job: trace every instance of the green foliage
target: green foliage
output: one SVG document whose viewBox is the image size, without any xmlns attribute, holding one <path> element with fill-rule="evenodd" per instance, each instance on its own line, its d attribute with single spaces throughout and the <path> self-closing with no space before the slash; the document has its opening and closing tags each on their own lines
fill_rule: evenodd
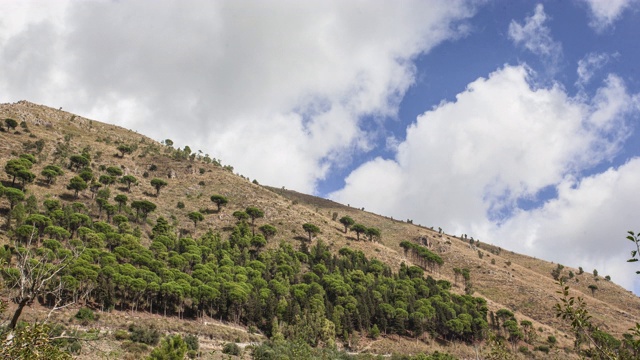
<svg viewBox="0 0 640 360">
<path fill-rule="evenodd" d="M 121 183 L 126 185 L 127 187 L 127 191 L 130 192 L 131 190 L 131 185 L 136 185 L 138 182 L 136 178 L 134 176 L 130 175 L 124 175 L 120 180 Z"/>
<path fill-rule="evenodd" d="M 118 205 L 118 211 L 122 211 L 122 207 L 126 205 L 128 200 L 128 198 L 126 195 L 122 194 L 119 194 L 115 196 L 114 199 Z"/>
<path fill-rule="evenodd" d="M 125 155 L 125 154 L 129 154 L 133 153 L 133 147 L 129 146 L 129 145 L 122 144 L 117 147 L 117 149 L 121 154 L 122 159 Z"/>
<path fill-rule="evenodd" d="M 10 118 L 6 118 L 5 120 L 5 124 L 7 127 L 7 128 L 15 130 L 15 129 L 18 125 L 18 122 L 15 120 Z"/>
<path fill-rule="evenodd" d="M 380 336 L 380 331 L 377 325 L 378 324 L 374 324 L 370 331 L 369 332 L 369 336 L 373 339 L 375 340 L 376 339 Z"/>
<path fill-rule="evenodd" d="M 194 228 L 197 227 L 197 223 L 203 221 L 204 219 L 204 215 L 201 213 L 197 211 L 193 211 L 195 212 L 191 212 L 188 214 L 188 218 L 194 223 Z"/>
<path fill-rule="evenodd" d="M 320 229 L 315 225 L 310 223 L 306 223 L 301 226 L 303 227 L 304 231 L 308 233 L 309 242 L 313 241 L 312 240 L 312 237 L 320 233 Z"/>
<path fill-rule="evenodd" d="M 139 219 L 140 214 L 144 215 L 143 216 L 143 219 L 146 219 L 149 213 L 154 211 L 155 210 L 157 206 L 153 203 L 149 201 L 145 200 L 140 200 L 136 201 L 131 202 L 131 208 L 135 209 L 136 211 L 136 215 Z"/>
<path fill-rule="evenodd" d="M 350 229 L 352 232 L 356 232 L 357 238 L 358 242 L 359 240 L 360 234 L 365 233 L 366 233 L 367 229 L 367 227 L 361 224 L 355 224 L 351 226 Z"/>
<path fill-rule="evenodd" d="M 555 281 L 559 280 L 561 273 L 564 268 L 564 266 L 560 264 L 557 264 L 557 268 L 553 269 L 551 273 Z"/>
<path fill-rule="evenodd" d="M 51 165 L 44 166 L 46 167 L 41 171 L 41 175 L 45 177 L 47 179 L 47 183 L 50 184 L 54 183 L 56 178 L 64 174 L 63 170 L 58 166 L 56 165 L 51 164 Z"/>
<path fill-rule="evenodd" d="M 170 336 L 163 339 L 159 346 L 152 351 L 148 359 L 155 360 L 183 360 L 187 351 L 187 345 L 179 334 L 178 335 Z"/>
<path fill-rule="evenodd" d="M 237 356 L 241 355 L 241 350 L 239 346 L 235 343 L 226 343 L 223 348 L 222 353 L 229 355 L 232 355 Z"/>
<path fill-rule="evenodd" d="M 379 239 L 381 235 L 381 233 L 380 229 L 371 227 L 373 228 L 367 228 L 365 232 L 365 234 L 369 237 L 369 241 L 374 241 L 374 238 Z"/>
<path fill-rule="evenodd" d="M 80 155 L 73 155 L 69 158 L 70 160 L 69 168 L 77 170 L 85 168 L 89 166 L 90 162 L 90 160 L 86 154 L 82 154 Z"/>
<path fill-rule="evenodd" d="M 0 339 L 2 343 L 0 347 L 0 358 L 5 359 L 32 359 L 61 360 L 72 359 L 71 355 L 60 349 L 49 337 L 50 327 L 45 324 L 28 324 L 24 326 L 16 328 L 11 339 L 8 338 L 8 333 L 0 335 Z"/>
<path fill-rule="evenodd" d="M 159 196 L 160 190 L 162 188 L 168 185 L 168 183 L 167 182 L 163 180 L 158 178 L 155 178 L 151 180 L 150 183 L 156 190 L 156 197 Z"/>
<path fill-rule="evenodd" d="M 76 176 L 72 178 L 67 186 L 68 191 L 69 190 L 73 190 L 75 193 L 75 197 L 78 198 L 78 196 L 79 192 L 85 190 L 88 186 L 85 180 L 83 180 L 80 176 Z"/>
<path fill-rule="evenodd" d="M 243 222 L 249 219 L 249 215 L 244 211 L 236 211 L 231 215 L 234 217 L 239 221 Z"/>
<path fill-rule="evenodd" d="M 185 335 L 184 342 L 186 343 L 188 351 L 189 350 L 198 351 L 199 349 L 199 342 L 198 337 L 190 334 L 186 336 Z"/>
<path fill-rule="evenodd" d="M 94 313 L 91 309 L 85 307 L 81 307 L 78 311 L 75 316 L 75 318 L 82 322 L 85 325 L 92 321 L 96 321 L 96 317 Z"/>
<path fill-rule="evenodd" d="M 123 174 L 122 168 L 114 166 L 109 166 L 111 167 L 106 168 L 106 171 L 110 176 L 115 177 L 122 176 Z"/>
<path fill-rule="evenodd" d="M 428 268 L 434 272 L 436 267 L 440 267 L 444 262 L 440 256 L 432 252 L 425 247 L 419 245 L 408 241 L 404 241 L 399 244 L 405 250 L 405 255 L 406 257 L 409 253 L 414 260 L 424 268 Z"/>
<path fill-rule="evenodd" d="M 255 221 L 255 219 L 264 217 L 264 213 L 261 209 L 254 207 L 247 207 L 245 210 L 245 211 L 249 216 L 252 220 L 252 225 Z"/>
<path fill-rule="evenodd" d="M 263 234 L 266 240 L 276 235 L 277 231 L 276 227 L 273 227 L 275 226 L 268 224 L 266 224 L 261 226 L 260 225 L 259 229 Z"/>
<path fill-rule="evenodd" d="M 153 346 L 157 345 L 159 341 L 160 337 L 160 333 L 154 328 L 145 328 L 140 326 L 132 325 L 129 328 L 129 339 L 134 342 L 142 343 Z"/>
<path fill-rule="evenodd" d="M 4 197 L 8 200 L 10 205 L 10 209 L 13 209 L 15 205 L 24 200 L 25 196 L 24 192 L 18 189 L 12 188 L 4 188 L 3 193 Z"/>
<path fill-rule="evenodd" d="M 10 159 L 6 164 L 4 169 L 7 174 L 12 177 L 12 185 L 15 184 L 16 179 L 20 173 L 27 173 L 31 168 L 33 164 L 30 160 L 22 157 L 15 159 Z M 27 175 L 22 175 L 25 176 Z"/>
<path fill-rule="evenodd" d="M 348 216 L 342 216 L 344 217 L 340 218 L 339 222 L 344 225 L 345 229 L 344 232 L 347 233 L 348 228 L 355 224 L 355 220 Z"/>
<path fill-rule="evenodd" d="M 215 194 L 210 197 L 211 201 L 217 205 L 217 211 L 220 212 L 222 206 L 224 206 L 228 203 L 228 199 L 224 196 L 217 194 Z"/>
</svg>

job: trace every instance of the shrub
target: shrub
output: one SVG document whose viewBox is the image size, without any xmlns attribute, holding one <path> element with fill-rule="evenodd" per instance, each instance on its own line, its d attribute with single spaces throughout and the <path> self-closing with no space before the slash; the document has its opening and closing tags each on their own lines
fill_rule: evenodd
<svg viewBox="0 0 640 360">
<path fill-rule="evenodd" d="M 92 321 L 96 320 L 94 313 L 91 309 L 85 307 L 81 307 L 83 308 L 79 309 L 75 316 L 76 319 L 80 320 L 83 325 L 85 325 Z"/>
<path fill-rule="evenodd" d="M 376 324 L 374 324 L 374 325 L 371 329 L 369 333 L 369 336 L 373 339 L 375 340 L 376 339 L 380 336 L 380 331 Z"/>
<path fill-rule="evenodd" d="M 146 170 L 143 174 L 143 178 L 148 178 L 149 176 L 149 174 Z"/>
<path fill-rule="evenodd" d="M 206 170 L 203 168 L 199 168 L 199 172 L 201 175 L 205 173 Z"/>
<path fill-rule="evenodd" d="M 68 347 L 68 351 L 72 354 L 79 354 L 82 348 L 82 345 L 77 341 L 73 341 Z"/>
<path fill-rule="evenodd" d="M 555 336 L 551 335 L 549 337 L 548 335 L 547 341 L 549 344 L 553 346 L 554 345 L 557 343 L 557 338 L 556 340 Z"/>
<path fill-rule="evenodd" d="M 179 209 L 183 209 L 185 208 L 185 204 L 181 201 L 180 200 L 177 204 L 177 208 Z"/>
<path fill-rule="evenodd" d="M 158 344 L 160 337 L 160 333 L 154 328 L 145 328 L 134 325 L 129 326 L 130 338 L 133 342 L 145 343 L 144 344 L 155 346 Z"/>
<path fill-rule="evenodd" d="M 235 343 L 228 343 L 224 345 L 222 352 L 225 354 L 238 356 L 241 354 L 241 350 L 239 346 Z"/>
<path fill-rule="evenodd" d="M 540 345 L 536 347 L 535 350 L 548 354 L 550 349 L 549 346 L 545 345 Z"/>
<path fill-rule="evenodd" d="M 121 346 L 122 349 L 129 353 L 136 354 L 142 354 L 147 352 L 148 350 L 148 346 L 144 344 L 140 343 L 137 343 L 129 341 L 125 341 Z"/>
<path fill-rule="evenodd" d="M 197 352 L 197 351 L 199 348 L 199 341 L 197 336 L 192 335 L 188 335 L 184 338 L 184 342 L 186 343 L 188 350 L 193 350 Z"/>
<path fill-rule="evenodd" d="M 130 339 L 129 338 L 129 334 L 127 331 L 123 330 L 116 330 L 114 334 L 114 338 L 119 341 L 126 340 Z"/>
<path fill-rule="evenodd" d="M 150 164 L 149 170 L 152 171 L 156 171 L 157 169 L 157 165 L 153 164 L 151 166 Z"/>
<path fill-rule="evenodd" d="M 519 352 L 526 355 L 531 353 L 530 352 L 530 351 L 528 347 L 526 346 L 520 346 L 518 349 Z"/>
</svg>

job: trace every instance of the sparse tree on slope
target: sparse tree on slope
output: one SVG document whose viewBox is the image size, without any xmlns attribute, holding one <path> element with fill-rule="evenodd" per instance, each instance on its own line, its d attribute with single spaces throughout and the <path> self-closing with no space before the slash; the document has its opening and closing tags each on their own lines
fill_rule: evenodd
<svg viewBox="0 0 640 360">
<path fill-rule="evenodd" d="M 75 198 L 79 198 L 78 197 L 79 192 L 85 190 L 88 186 L 85 180 L 83 180 L 80 176 L 76 176 L 71 179 L 69 184 L 67 185 L 67 189 L 69 190 L 73 190 L 75 193 Z"/>
<path fill-rule="evenodd" d="M 308 233 L 309 242 L 313 241 L 312 240 L 312 237 L 320 233 L 320 229 L 315 225 L 310 223 L 306 223 L 301 226 L 303 227 L 304 231 Z"/>
<path fill-rule="evenodd" d="M 255 207 L 247 207 L 245 211 L 248 214 L 252 221 L 251 223 L 253 236 L 255 236 L 255 219 L 264 217 L 264 212 L 261 210 Z"/>
<path fill-rule="evenodd" d="M 356 232 L 357 236 L 357 240 L 359 241 L 359 237 L 361 235 L 359 234 L 366 233 L 367 229 L 367 227 L 361 224 L 355 224 L 351 226 L 351 230 L 352 232 Z"/>
<path fill-rule="evenodd" d="M 351 217 L 347 216 L 343 216 L 339 221 L 340 221 L 340 223 L 344 225 L 345 229 L 344 231 L 345 233 L 346 234 L 350 226 L 354 225 L 355 223 L 355 222 Z"/>
<path fill-rule="evenodd" d="M 225 197 L 224 196 L 215 194 L 211 196 L 211 201 L 217 205 L 217 211 L 220 212 L 222 206 L 226 205 L 228 203 L 228 199 Z"/>
<path fill-rule="evenodd" d="M 259 229 L 263 234 L 266 240 L 273 236 L 277 233 L 277 229 L 273 226 L 269 224 L 262 225 L 264 226 L 259 227 Z"/>
<path fill-rule="evenodd" d="M 150 183 L 156 190 L 156 197 L 158 197 L 160 192 L 160 189 L 168 185 L 168 183 L 167 182 L 163 180 L 158 178 L 153 178 Z"/>
<path fill-rule="evenodd" d="M 197 226 L 197 223 L 203 221 L 204 219 L 204 218 L 203 214 L 197 211 L 195 211 L 188 214 L 188 218 L 194 223 L 194 230 Z"/>
<path fill-rule="evenodd" d="M 364 233 L 369 237 L 369 241 L 374 241 L 374 238 L 379 238 L 381 234 L 380 230 L 377 228 L 367 228 L 366 232 Z"/>
</svg>

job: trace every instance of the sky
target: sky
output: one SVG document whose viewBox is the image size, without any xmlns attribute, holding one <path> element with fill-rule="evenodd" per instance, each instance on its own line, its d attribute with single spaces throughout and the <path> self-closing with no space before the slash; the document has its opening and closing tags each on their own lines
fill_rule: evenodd
<svg viewBox="0 0 640 360">
<path fill-rule="evenodd" d="M 634 244 L 625 239 L 627 230 L 640 231 L 640 123 L 640 0 L 489 1 L 438 0 L 420 1 L 250 1 L 134 0 L 128 1 L 0 0 L 0 83 L 0 103 L 28 100 L 131 129 L 158 140 L 171 139 L 177 147 L 188 146 L 234 167 L 236 172 L 265 184 L 310 193 L 398 219 L 411 219 L 416 224 L 438 227 L 453 235 L 464 234 L 514 251 L 612 277 L 615 282 L 640 295 L 640 277 L 635 275 L 638 265 L 626 263 Z"/>
</svg>

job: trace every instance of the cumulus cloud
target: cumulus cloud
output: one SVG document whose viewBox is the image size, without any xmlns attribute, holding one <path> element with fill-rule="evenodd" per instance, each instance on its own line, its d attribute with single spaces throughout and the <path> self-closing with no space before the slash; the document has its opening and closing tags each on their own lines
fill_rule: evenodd
<svg viewBox="0 0 640 360">
<path fill-rule="evenodd" d="M 640 289 L 640 285 L 635 274 L 636 266 L 625 262 L 634 245 L 625 240 L 627 230 L 637 231 L 640 208 L 640 195 L 637 190 L 637 185 L 640 180 L 640 158 L 634 158 L 618 168 L 611 168 L 603 172 L 578 180 L 569 177 L 557 185 L 558 193 L 557 198 L 549 200 L 540 208 L 530 211 L 520 211 L 499 228 L 491 228 L 487 235 L 502 237 L 508 236 L 519 240 L 512 244 L 518 251 L 575 266 L 582 266 L 587 271 L 597 269 L 601 275 L 612 275 L 616 282 L 628 288 Z"/>
<path fill-rule="evenodd" d="M 587 4 L 590 10 L 591 20 L 589 24 L 592 28 L 598 32 L 601 32 L 608 28 L 621 17 L 622 13 L 633 4 L 638 2 L 636 0 L 584 0 Z"/>
<path fill-rule="evenodd" d="M 577 201 L 567 205 L 566 194 L 589 194 L 588 180 L 576 182 L 581 172 L 611 158 L 628 136 L 626 116 L 638 112 L 636 96 L 628 95 L 623 80 L 611 74 L 592 98 L 570 97 L 559 85 L 543 88 L 531 86 L 531 72 L 524 66 L 505 66 L 488 76 L 470 83 L 465 91 L 457 95 L 455 102 L 446 102 L 423 114 L 407 130 L 407 138 L 399 145 L 395 159 L 376 159 L 359 167 L 348 176 L 344 188 L 330 195 L 332 199 L 403 219 L 410 218 L 421 225 L 440 227 L 453 234 L 465 233 L 510 249 L 531 251 L 547 259 L 558 259 L 557 247 L 536 227 L 555 228 L 567 244 L 565 251 L 571 246 L 584 246 L 576 255 L 584 261 L 587 253 L 599 257 L 589 263 L 608 262 L 596 246 L 602 246 L 602 231 L 620 231 L 619 224 L 576 217 L 574 223 L 572 211 L 578 213 L 588 209 Z M 523 199 L 536 200 L 540 192 L 549 188 L 558 188 L 559 198 L 554 202 L 558 208 L 553 215 L 541 210 L 530 212 L 519 210 L 518 201 Z M 607 229 L 597 232 L 584 231 L 583 220 Z M 613 216 L 620 211 L 619 204 L 611 203 L 608 208 Z M 620 201 L 629 201 L 628 209 L 634 200 L 621 193 L 617 195 Z M 600 189 L 610 191 L 617 185 L 603 182 Z M 540 221 L 538 213 L 548 215 L 547 222 Z M 599 197 L 594 195 L 594 212 Z M 373 193 L 387 196 L 364 196 Z M 547 209 L 552 206 L 551 202 L 544 205 Z"/>
<path fill-rule="evenodd" d="M 523 25 L 514 20 L 512 20 L 509 26 L 508 33 L 509 38 L 517 45 L 521 45 L 530 52 L 539 56 L 545 60 L 552 69 L 556 67 L 559 60 L 562 55 L 562 47 L 560 43 L 554 40 L 549 29 L 545 24 L 548 19 L 547 15 L 542 4 L 538 4 L 535 8 L 534 14 L 525 18 Z"/>
<path fill-rule="evenodd" d="M 579 86 L 583 86 L 589 83 L 595 72 L 600 69 L 604 66 L 610 61 L 611 57 L 609 54 L 603 53 L 590 53 L 578 61 L 578 65 L 577 70 L 578 79 L 576 83 Z"/>
<path fill-rule="evenodd" d="M 13 75 L 0 77 L 0 88 L 10 100 L 27 98 L 135 129 L 158 139 L 171 138 L 178 145 L 199 149 L 234 166 L 237 171 L 268 184 L 282 185 L 313 193 L 314 186 L 336 163 L 348 161 L 345 149 L 369 150 L 371 136 L 363 128 L 362 119 L 394 117 L 403 95 L 414 82 L 414 58 L 447 39 L 456 38 L 466 28 L 459 23 L 473 14 L 473 9 L 464 1 L 414 1 L 398 3 L 379 1 L 366 5 L 340 1 L 305 3 L 294 1 L 271 2 L 251 1 L 190 2 L 167 0 L 153 7 L 141 2 L 69 2 L 61 5 L 35 1 L 26 4 L 56 11 L 58 20 L 43 19 L 23 28 L 11 26 L 15 30 L 0 40 L 0 69 L 10 68 Z"/>
</svg>

